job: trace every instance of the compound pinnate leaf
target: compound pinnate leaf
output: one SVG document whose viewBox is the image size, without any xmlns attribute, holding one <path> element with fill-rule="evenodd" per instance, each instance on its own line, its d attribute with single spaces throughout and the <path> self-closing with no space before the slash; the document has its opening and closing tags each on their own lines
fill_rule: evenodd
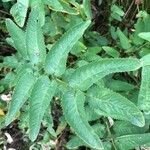
<svg viewBox="0 0 150 150">
<path fill-rule="evenodd" d="M 31 95 L 29 101 L 29 107 L 30 105 L 29 114 L 29 132 L 30 138 L 33 142 L 37 137 L 40 129 L 42 119 L 46 110 L 48 107 L 53 96 L 54 96 L 56 88 L 56 82 L 50 82 L 49 78 L 46 76 L 41 76 L 36 82 L 32 90 Z"/>
<path fill-rule="evenodd" d="M 63 111 L 65 116 L 66 120 L 70 126 L 74 131 L 86 144 L 92 148 L 99 149 L 97 150 L 102 150 L 103 148 L 103 146 L 97 134 L 95 133 L 94 132 L 92 128 L 88 123 L 86 120 L 86 118 L 83 118 L 82 114 L 80 114 L 80 109 L 82 110 L 83 108 L 79 108 L 79 105 L 77 103 L 77 99 L 75 98 L 79 98 L 78 95 L 78 91 L 77 93 L 71 90 L 68 90 L 63 96 L 62 101 L 61 99 Z"/>
<path fill-rule="evenodd" d="M 27 69 L 26 73 L 24 73 L 18 81 L 18 82 L 15 87 L 14 91 L 10 105 L 6 118 L 6 125 L 7 125 L 12 122 L 15 117 L 17 113 L 28 98 L 31 90 L 34 84 L 35 78 L 33 75 L 32 71 L 29 69 Z"/>
<path fill-rule="evenodd" d="M 113 59 L 101 59 L 98 61 L 92 62 L 77 69 L 71 75 L 68 80 L 70 86 L 78 88 L 82 90 L 87 90 L 91 85 L 99 80 L 105 76 L 112 73 L 121 72 L 133 71 L 139 69 L 141 66 L 141 64 L 139 60 L 135 58 L 117 58 Z"/>
<path fill-rule="evenodd" d="M 36 64 L 41 63 L 45 61 L 46 54 L 46 50 L 45 46 L 44 39 L 42 31 L 39 20 L 39 13 L 37 7 L 33 7 L 31 12 L 29 18 L 27 26 L 26 41 L 27 46 L 27 50 L 30 60 L 33 63 L 31 64 Z"/>
<path fill-rule="evenodd" d="M 87 22 L 83 22 L 73 27 L 64 34 L 54 45 L 48 54 L 45 63 L 45 68 L 46 72 L 50 74 L 54 74 L 58 76 L 62 75 L 64 72 L 66 67 L 66 63 L 67 57 L 68 54 L 71 49 L 82 36 L 85 30 L 86 30 L 90 23 L 90 21 L 85 21 Z"/>
<path fill-rule="evenodd" d="M 88 101 L 91 108 L 95 110 L 98 114 L 114 118 L 116 119 L 128 121 L 137 126 L 142 127 L 145 125 L 145 121 L 141 111 L 138 109 L 136 105 L 118 93 L 112 91 L 108 89 L 103 87 L 99 88 L 96 86 L 91 88 L 88 91 L 88 97 L 89 101 Z"/>
<path fill-rule="evenodd" d="M 19 53 L 20 53 L 23 58 L 27 59 L 28 57 L 26 47 L 26 43 L 25 36 L 26 38 L 25 32 L 18 27 L 12 20 L 8 19 L 6 19 L 6 25 L 9 32 L 14 43 L 15 47 Z"/>
</svg>

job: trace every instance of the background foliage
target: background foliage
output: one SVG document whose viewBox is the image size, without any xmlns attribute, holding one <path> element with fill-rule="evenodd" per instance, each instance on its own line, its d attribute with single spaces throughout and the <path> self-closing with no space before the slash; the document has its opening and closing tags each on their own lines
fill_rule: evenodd
<svg viewBox="0 0 150 150">
<path fill-rule="evenodd" d="M 117 150 L 124 150 L 148 148 L 150 145 L 150 135 L 149 131 L 150 121 L 150 39 L 150 4 L 148 0 L 130 0 L 124 1 L 118 0 L 109 0 L 105 1 L 101 0 L 37 0 L 3 0 L 0 4 L 1 10 L 0 10 L 1 50 L 0 64 L 1 70 L 0 93 L 1 91 L 0 108 L 0 124 L 1 132 L 0 145 L 2 149 L 6 147 L 13 147 L 19 150 L 26 149 L 32 149 L 36 150 L 45 149 L 80 149 Z M 15 141 L 5 140 L 9 135 L 5 133 L 10 133 Z"/>
</svg>

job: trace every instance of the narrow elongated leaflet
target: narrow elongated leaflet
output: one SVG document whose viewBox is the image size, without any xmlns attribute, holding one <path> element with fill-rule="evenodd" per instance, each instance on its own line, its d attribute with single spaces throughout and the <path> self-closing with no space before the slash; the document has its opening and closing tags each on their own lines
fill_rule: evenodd
<svg viewBox="0 0 150 150">
<path fill-rule="evenodd" d="M 59 76 L 63 74 L 65 70 L 66 66 L 67 57 L 69 52 L 74 45 L 82 36 L 85 30 L 86 30 L 90 23 L 90 21 L 85 21 L 87 22 L 83 22 L 73 27 L 64 34 L 54 45 L 48 54 L 46 58 L 45 65 L 45 69 L 47 73 L 52 74 L 56 74 L 54 75 Z"/>
<path fill-rule="evenodd" d="M 146 132 L 149 128 L 149 124 L 147 122 L 146 125 L 143 127 L 139 127 L 134 125 L 129 122 L 125 121 L 116 121 L 113 127 L 113 130 L 115 134 L 115 136 L 121 136 L 131 134 L 142 134 Z"/>
<path fill-rule="evenodd" d="M 92 19 L 92 15 L 91 4 L 90 0 L 83 0 L 83 8 L 86 15 L 88 19 Z"/>
<path fill-rule="evenodd" d="M 104 49 L 107 54 L 115 58 L 119 57 L 120 53 L 115 49 L 112 47 L 106 46 L 101 47 Z"/>
<path fill-rule="evenodd" d="M 60 0 L 43 0 L 45 4 L 47 4 L 52 10 L 59 11 L 63 11 L 63 8 L 60 2 L 58 1 Z"/>
<path fill-rule="evenodd" d="M 140 59 L 142 67 L 146 66 L 150 66 L 150 54 L 148 54 L 146 55 Z"/>
<path fill-rule="evenodd" d="M 79 98 L 74 91 L 70 90 L 68 90 L 64 95 L 61 101 L 62 102 L 62 106 L 66 120 L 70 126 L 75 132 L 86 144 L 92 148 L 94 148 L 98 150 L 102 150 L 103 148 L 103 146 L 98 136 L 93 130 L 91 126 L 90 126 L 86 120 L 86 118 L 83 118 L 82 114 L 80 114 L 80 113 L 83 108 L 79 108 L 82 107 L 77 104 L 77 97 L 79 100 L 80 96 Z"/>
<path fill-rule="evenodd" d="M 117 30 L 117 34 L 119 38 L 121 46 L 122 46 L 122 48 L 126 50 L 127 49 L 131 48 L 131 45 L 129 40 L 120 29 L 119 27 Z"/>
<path fill-rule="evenodd" d="M 30 69 L 25 73 L 24 73 L 18 81 L 18 83 L 16 84 L 12 98 L 8 112 L 6 116 L 6 123 L 5 121 L 6 125 L 7 125 L 12 122 L 15 117 L 17 113 L 28 98 L 31 90 L 34 84 L 35 79 L 31 70 Z"/>
<path fill-rule="evenodd" d="M 21 29 L 10 19 L 6 19 L 6 25 L 10 35 L 11 35 L 11 37 L 18 52 L 18 53 L 22 54 L 21 55 L 24 59 L 28 59 L 27 51 L 26 46 L 26 39 L 25 41 L 26 37 L 25 32 Z"/>
<path fill-rule="evenodd" d="M 148 54 L 141 58 L 141 63 L 143 68 L 142 69 L 142 77 L 140 89 L 138 99 L 138 105 L 140 109 L 144 111 L 145 114 L 149 115 L 150 113 L 150 91 L 149 93 L 150 89 L 150 75 L 149 77 L 150 71 L 150 54 Z"/>
<path fill-rule="evenodd" d="M 27 26 L 26 41 L 27 46 L 27 50 L 30 60 L 32 63 L 33 64 L 37 64 L 42 62 L 42 64 L 45 60 L 46 55 L 46 51 L 45 47 L 43 34 L 40 26 L 39 17 L 39 13 L 37 7 L 33 7 L 31 12 L 29 18 Z"/>
<path fill-rule="evenodd" d="M 71 87 L 78 88 L 82 90 L 87 90 L 91 85 L 99 80 L 105 76 L 112 73 L 121 72 L 133 71 L 139 69 L 141 66 L 141 64 L 139 60 L 135 58 L 117 58 L 111 59 L 112 58 L 108 59 L 101 59 L 98 61 L 92 62 L 77 69 L 71 74 L 68 80 L 68 81 Z"/>
<path fill-rule="evenodd" d="M 31 9 L 34 9 L 36 7 L 38 14 L 38 20 L 40 24 L 40 25 L 42 28 L 45 23 L 45 13 L 46 13 L 45 9 L 44 0 L 30 0 L 30 5 Z"/>
<path fill-rule="evenodd" d="M 27 13 L 27 11 L 29 4 L 29 0 L 17 0 L 17 3 L 13 5 L 10 11 L 10 12 L 14 18 L 15 22 L 21 27 L 25 26 L 24 25 Z"/>
<path fill-rule="evenodd" d="M 147 133 L 143 134 L 137 134 L 127 135 L 119 137 L 118 136 L 115 140 L 115 144 L 119 150 L 125 150 L 134 149 L 136 147 L 146 144 L 150 142 L 150 133 Z"/>
<path fill-rule="evenodd" d="M 54 95 L 56 88 L 56 82 L 54 81 L 50 82 L 49 78 L 46 76 L 41 76 L 36 82 L 31 93 L 31 95 L 29 101 L 30 102 L 29 104 L 30 108 L 29 113 L 29 132 L 30 138 L 33 142 L 37 137 L 40 129 L 42 119 L 46 110 L 49 106 L 51 100 Z"/>
<path fill-rule="evenodd" d="M 43 2 L 49 6 L 49 8 L 55 11 L 62 12 L 73 15 L 75 15 L 79 14 L 79 13 L 76 8 L 70 6 L 70 3 L 66 1 L 54 0 L 43 0 Z"/>
<path fill-rule="evenodd" d="M 142 32 L 141 34 L 140 32 L 138 36 L 141 38 L 150 42 L 150 32 Z"/>
<path fill-rule="evenodd" d="M 142 68 L 142 80 L 139 94 L 138 99 L 138 105 L 140 109 L 144 111 L 144 113 L 149 114 L 150 114 L 150 66 L 146 66 Z"/>
<path fill-rule="evenodd" d="M 101 115 L 110 117 L 121 120 L 125 120 L 130 122 L 135 125 L 141 127 L 143 127 L 145 124 L 144 115 L 143 117 L 142 113 L 135 104 L 130 101 L 129 100 L 118 93 L 112 91 L 108 89 L 103 87 L 99 88 L 100 87 L 96 86 L 89 89 L 87 95 L 88 93 L 89 104 L 91 108 L 95 110 L 95 112 L 96 112 Z"/>
<path fill-rule="evenodd" d="M 83 143 L 83 139 L 82 141 L 78 136 L 72 136 L 70 140 L 66 145 L 67 148 L 70 149 L 76 149 L 81 146 L 88 146 L 84 141 Z M 105 126 L 99 123 L 92 126 L 92 127 L 95 133 L 97 133 L 99 137 L 103 137 L 106 133 Z"/>
</svg>

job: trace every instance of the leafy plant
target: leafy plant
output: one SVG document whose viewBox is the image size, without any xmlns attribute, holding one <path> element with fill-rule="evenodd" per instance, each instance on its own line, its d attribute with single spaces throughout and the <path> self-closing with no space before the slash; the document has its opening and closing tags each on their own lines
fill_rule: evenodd
<svg viewBox="0 0 150 150">
<path fill-rule="evenodd" d="M 118 27 L 116 28 L 112 25 L 110 29 L 112 35 L 112 39 L 117 43 L 117 47 L 111 47 L 106 38 L 102 37 L 96 32 L 90 31 L 92 15 L 90 0 L 84 0 L 82 3 L 71 0 L 66 1 L 61 0 L 18 1 L 12 7 L 10 12 L 13 16 L 16 23 L 9 19 L 6 20 L 6 25 L 11 38 L 7 38 L 8 43 L 16 49 L 17 53 L 13 56 L 6 57 L 0 67 L 7 67 L 12 69 L 10 73 L 5 76 L 1 83 L 9 89 L 13 89 L 12 99 L 9 104 L 7 113 L 5 117 L 5 125 L 7 126 L 16 119 L 20 120 L 20 127 L 24 126 L 28 129 L 27 133 L 33 143 L 38 137 L 41 126 L 45 126 L 52 139 L 56 138 L 60 133 L 58 129 L 66 127 L 66 123 L 69 124 L 71 136 L 69 142 L 65 145 L 69 149 L 76 149 L 80 146 L 86 146 L 96 150 L 111 149 L 118 149 L 123 150 L 132 149 L 150 143 L 149 133 L 144 133 L 149 131 L 150 120 L 149 115 L 150 106 L 149 97 L 150 81 L 149 77 L 150 69 L 150 57 L 149 52 L 145 54 L 141 54 L 138 50 L 139 45 L 144 45 L 145 40 L 149 41 L 149 30 L 141 27 L 145 26 L 140 16 L 135 26 L 135 32 L 129 35 Z M 56 103 L 61 106 L 63 112 L 61 120 L 56 132 L 54 129 L 53 116 L 53 105 Z M 124 13 L 118 6 L 113 4 L 111 8 L 112 13 L 110 17 L 110 23 L 116 18 L 119 22 Z M 140 90 L 133 83 L 127 83 L 127 79 L 122 79 L 121 74 L 125 74 L 134 80 L 137 78 L 142 68 L 142 77 Z M 28 18 L 26 19 L 28 7 L 30 7 L 31 11 Z M 70 56 L 73 56 L 73 61 L 69 62 Z M 128 56 L 122 59 L 122 53 Z M 100 45 L 99 39 L 105 41 Z M 136 51 L 139 55 L 131 55 Z M 140 14 L 145 20 L 148 18 Z M 113 120 L 113 124 L 110 123 L 110 119 Z M 46 139 L 46 133 L 43 139 Z M 46 15 L 48 11 L 49 17 Z M 62 123 L 65 127 L 61 127 Z M 95 37 L 94 42 L 92 37 Z"/>
</svg>

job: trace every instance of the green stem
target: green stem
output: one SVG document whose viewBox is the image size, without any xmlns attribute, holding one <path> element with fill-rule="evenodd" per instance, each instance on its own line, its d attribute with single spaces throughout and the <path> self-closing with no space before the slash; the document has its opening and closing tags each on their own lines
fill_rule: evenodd
<svg viewBox="0 0 150 150">
<path fill-rule="evenodd" d="M 144 0 L 142 2 L 142 11 L 144 11 L 145 4 Z"/>
<path fill-rule="evenodd" d="M 142 49 L 140 48 L 144 48 L 143 47 L 148 45 L 149 43 L 150 45 L 150 42 L 147 42 L 145 43 L 136 50 L 138 51 Z"/>
</svg>

